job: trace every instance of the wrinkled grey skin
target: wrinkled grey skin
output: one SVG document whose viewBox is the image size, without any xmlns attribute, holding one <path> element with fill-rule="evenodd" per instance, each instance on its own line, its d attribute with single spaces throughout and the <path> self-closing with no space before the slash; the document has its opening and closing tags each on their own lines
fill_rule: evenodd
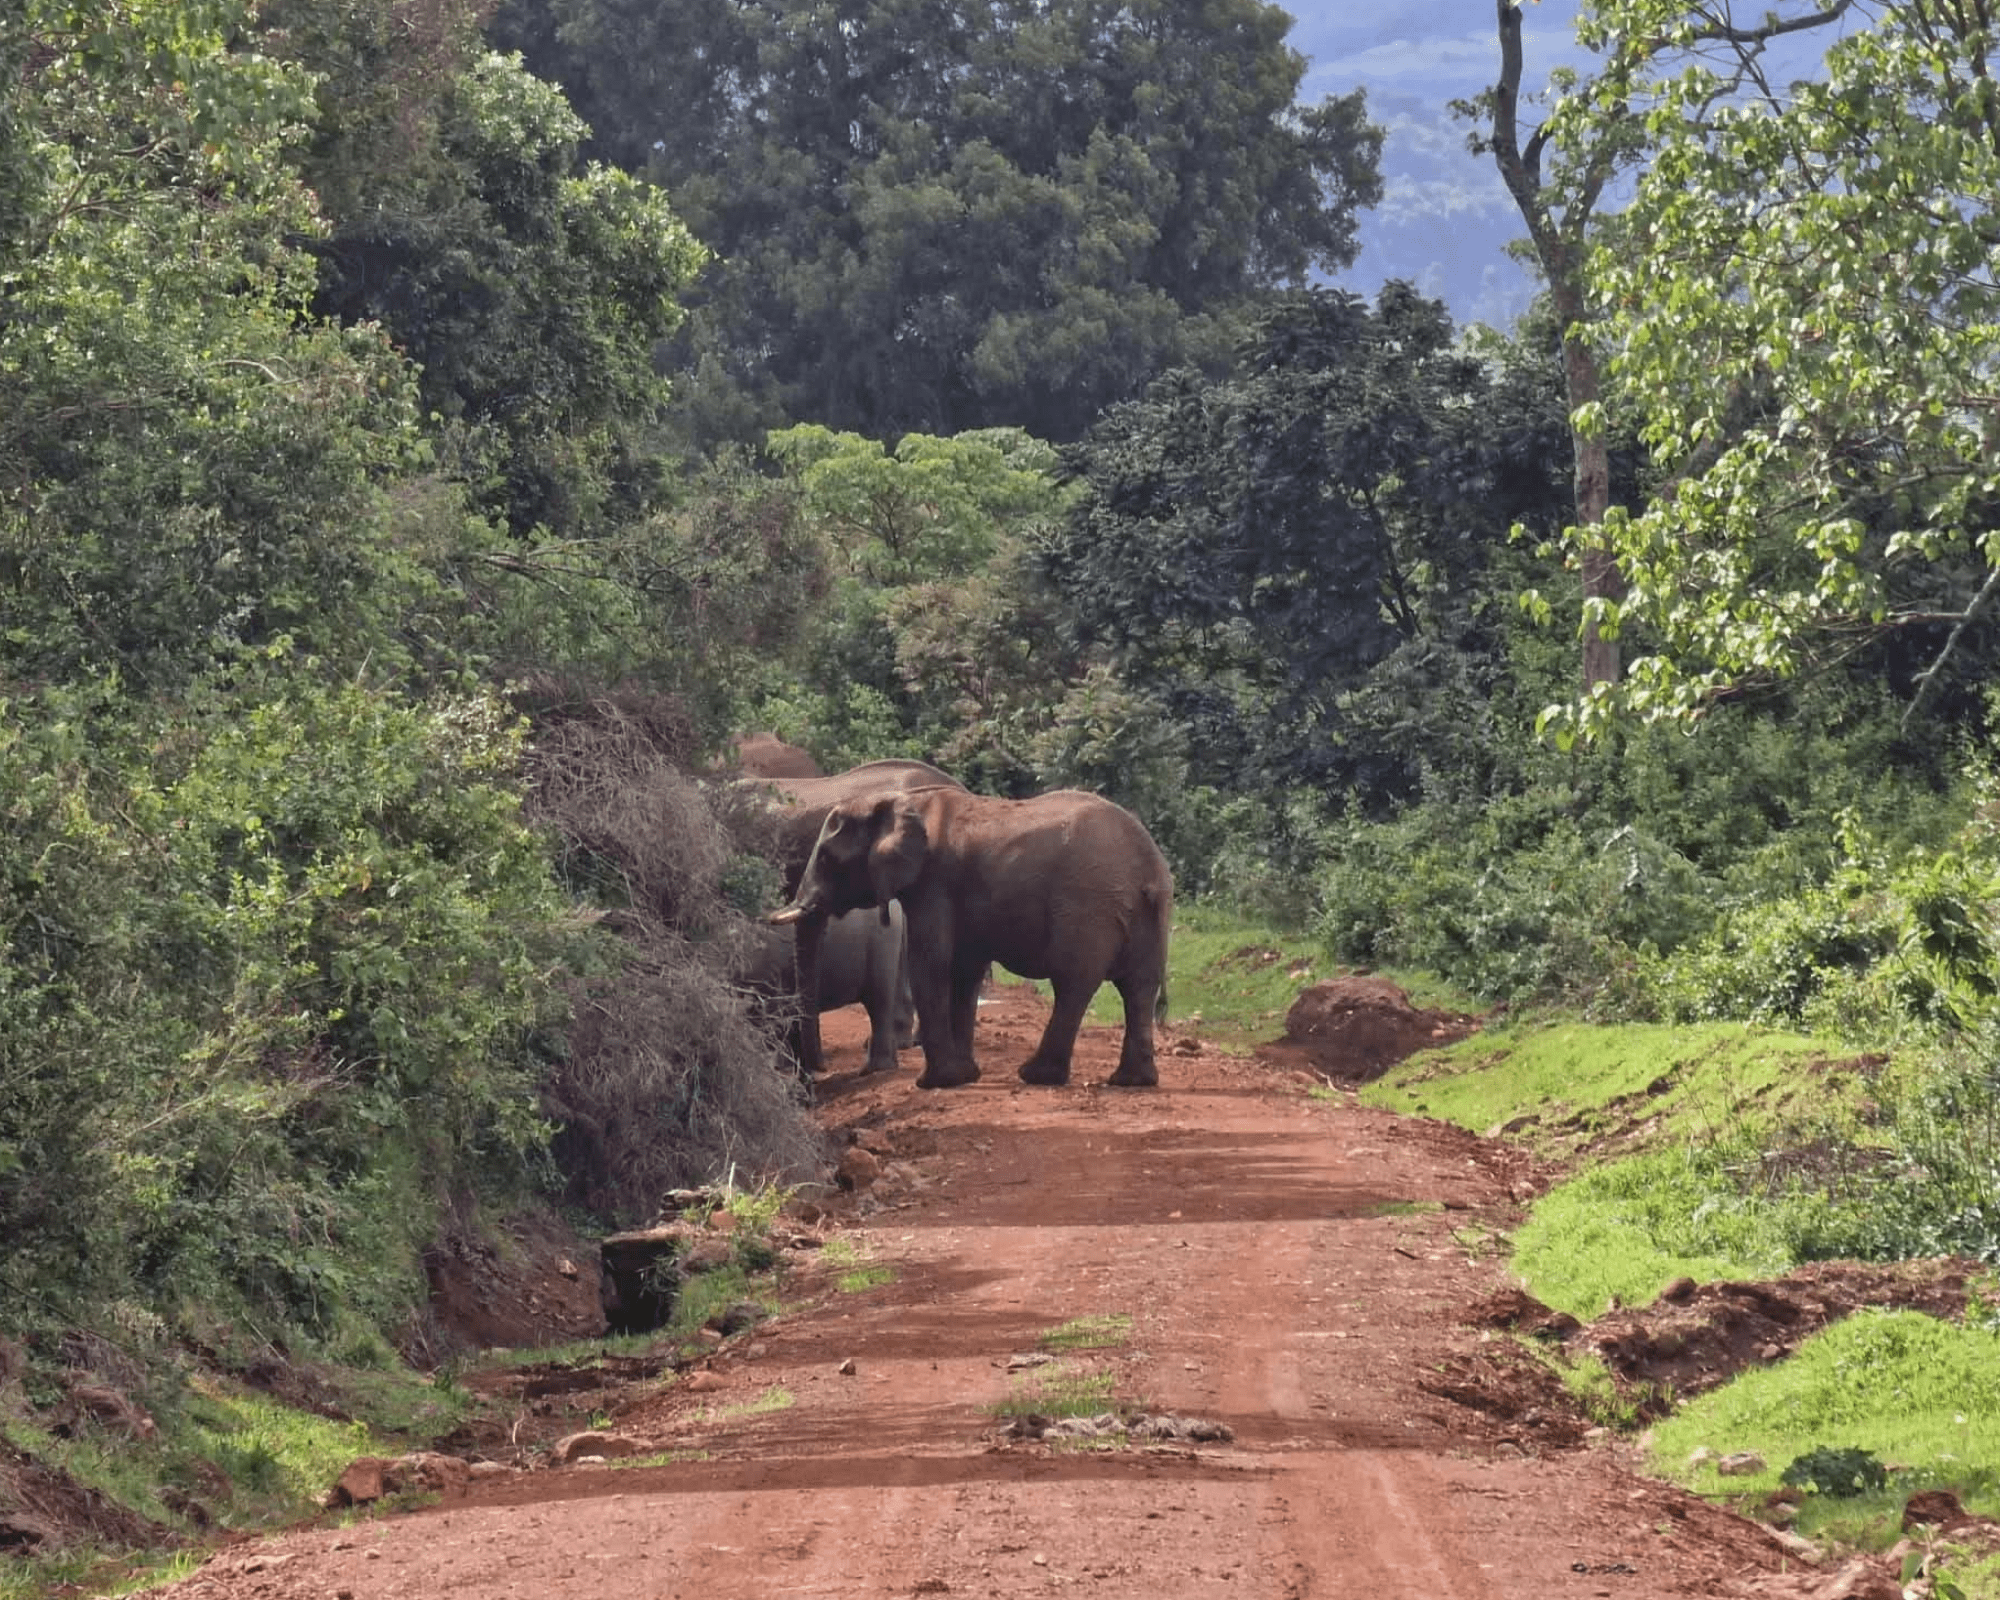
<svg viewBox="0 0 2000 1600">
<path fill-rule="evenodd" d="M 786 897 L 793 898 L 829 810 L 839 802 L 859 796 L 886 794 L 939 785 L 963 792 L 962 784 L 938 768 L 917 760 L 891 759 L 867 763 L 828 777 L 771 781 L 742 779 L 770 792 L 781 811 L 779 863 Z M 817 914 L 799 920 L 796 949 L 798 978 L 796 994 L 817 993 L 821 987 L 818 971 L 826 925 L 825 915 Z M 802 1072 L 815 1077 L 825 1070 L 817 1013 L 805 1006 L 792 1043 Z"/>
<path fill-rule="evenodd" d="M 891 906 L 887 925 L 875 909 L 833 917 L 825 925 L 818 961 L 818 986 L 813 1015 L 859 1003 L 866 1008 L 872 1026 L 866 1071 L 892 1071 L 897 1065 L 897 1052 L 916 1043 L 916 1012 L 905 969 L 905 920 L 899 907 Z M 775 929 L 758 963 L 743 979 L 761 993 L 790 997 L 794 994 L 795 962 L 794 933 Z"/>
<path fill-rule="evenodd" d="M 1078 1029 L 1096 988 L 1108 981 L 1118 989 L 1124 1006 L 1124 1038 L 1112 1086 L 1157 1084 L 1153 1027 L 1163 996 L 1172 907 L 1171 871 L 1154 841 L 1135 815 L 1098 796 L 1071 789 L 1026 800 L 996 799 L 933 786 L 902 793 L 853 797 L 831 807 L 791 905 L 771 915 L 781 925 L 900 901 L 908 923 L 908 963 L 927 1060 L 918 1087 L 945 1088 L 973 1082 L 979 1075 L 972 1048 L 979 985 L 986 965 L 994 960 L 1023 976 L 1048 979 L 1054 988 L 1054 1009 L 1035 1053 L 1018 1070 L 1024 1082 L 1066 1084 Z"/>
</svg>

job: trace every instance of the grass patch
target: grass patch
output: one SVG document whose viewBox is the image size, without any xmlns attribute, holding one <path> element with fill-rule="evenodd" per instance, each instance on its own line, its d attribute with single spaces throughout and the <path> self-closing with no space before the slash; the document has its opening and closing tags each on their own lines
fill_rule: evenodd
<svg viewBox="0 0 2000 1600">
<path fill-rule="evenodd" d="M 1864 1548 L 1885 1548 L 1899 1536 L 1902 1502 L 1917 1489 L 1949 1488 L 1976 1514 L 2000 1517 L 2000 1432 L 1991 1422 L 2000 1412 L 2000 1335 L 1906 1311 L 1862 1310 L 1808 1340 L 1785 1363 L 1746 1372 L 1729 1384 L 1696 1399 L 1654 1428 L 1650 1457 L 1654 1469 L 1714 1498 L 1756 1497 L 1776 1487 L 1787 1464 L 1814 1449 L 1864 1449 L 1891 1468 L 1887 1488 L 1844 1499 L 1808 1493 L 1797 1524 L 1802 1533 Z M 1722 1454 L 1755 1450 L 1768 1466 L 1756 1477 L 1722 1479 L 1710 1463 L 1690 1468 L 1688 1458 L 1701 1445 Z"/>
<path fill-rule="evenodd" d="M 712 1459 L 712 1453 L 703 1449 L 673 1449 L 640 1456 L 620 1458 L 606 1462 L 607 1466 L 614 1469 L 625 1469 L 651 1467 L 707 1461 Z"/>
<path fill-rule="evenodd" d="M 831 1266 L 856 1266 L 864 1259 L 862 1250 L 850 1239 L 837 1237 L 826 1240 L 820 1248 L 819 1255 L 821 1261 Z"/>
<path fill-rule="evenodd" d="M 1003 1417 L 1033 1415 L 1053 1417 L 1092 1416 L 1114 1409 L 1115 1374 L 1084 1369 L 1060 1360 L 1017 1377 L 1008 1396 L 994 1406 L 995 1414 Z"/>
<path fill-rule="evenodd" d="M 683 1282 L 669 1327 L 671 1338 L 681 1344 L 695 1342 L 698 1329 L 733 1303 L 747 1300 L 762 1306 L 768 1314 L 777 1310 L 777 1302 L 767 1294 L 757 1292 L 751 1275 L 742 1265 L 730 1264 L 711 1271 L 694 1274 Z"/>
<path fill-rule="evenodd" d="M 1368 1208 L 1367 1214 L 1373 1216 L 1408 1216 L 1441 1213 L 1444 1209 L 1443 1203 L 1438 1201 L 1420 1201 L 1399 1200 L 1380 1202 Z"/>
<path fill-rule="evenodd" d="M 1597 1356 L 1585 1353 L 1572 1358 L 1549 1351 L 1524 1338 L 1521 1346 L 1553 1370 L 1581 1409 L 1594 1423 L 1619 1432 L 1630 1433 L 1638 1428 L 1642 1420 L 1642 1406 L 1652 1392 L 1649 1386 L 1636 1394 L 1621 1388 L 1608 1366 Z"/>
<path fill-rule="evenodd" d="M 1781 1272 L 1793 1263 L 1785 1230 L 1779 1225 L 1782 1203 L 1735 1192 L 1723 1152 L 1708 1145 L 1679 1145 L 1592 1168 L 1545 1194 L 1514 1238 L 1512 1267 L 1545 1304 L 1587 1320 L 1605 1311 L 1614 1298 L 1624 1305 L 1647 1305 L 1671 1280 L 1684 1275 L 1703 1281 L 1765 1277 Z"/>
<path fill-rule="evenodd" d="M 2000 1600 L 2000 1552 L 1984 1552 L 1943 1539 L 1935 1545 L 1939 1560 L 1933 1571 L 1942 1571 L 1958 1588 L 1965 1600 Z"/>
<path fill-rule="evenodd" d="M 91 1430 L 66 1439 L 18 1420 L 0 1423 L 0 1436 L 19 1449 L 67 1473 L 79 1483 L 159 1524 L 183 1531 L 194 1531 L 184 1517 L 166 1505 L 162 1495 L 175 1490 L 193 1494 L 222 1526 L 235 1528 L 316 1511 L 316 1499 L 356 1455 L 399 1450 L 380 1442 L 365 1422 L 339 1422 L 287 1407 L 262 1396 L 230 1390 L 212 1379 L 196 1378 L 175 1404 L 157 1410 L 158 1436 L 145 1442 Z"/>
<path fill-rule="evenodd" d="M 836 1286 L 842 1293 L 859 1293 L 894 1282 L 894 1270 L 884 1265 L 874 1265 L 855 1269 L 841 1274 L 836 1280 Z"/>
<path fill-rule="evenodd" d="M 1835 1074 L 1808 1075 L 1802 1068 L 1840 1053 L 1825 1041 L 1734 1024 L 1687 1026 L 1632 1024 L 1611 1027 L 1565 1021 L 1533 1022 L 1483 1032 L 1453 1045 L 1413 1056 L 1361 1091 L 1363 1103 L 1440 1118 L 1484 1134 L 1524 1118 L 1516 1136 L 1545 1156 L 1561 1159 L 1619 1137 L 1635 1144 L 1656 1143 L 1680 1134 L 1701 1135 L 1822 1105 Z"/>
<path fill-rule="evenodd" d="M 789 1409 L 797 1403 L 793 1393 L 779 1384 L 767 1388 L 754 1399 L 719 1408 L 712 1415 L 718 1420 L 767 1414 Z"/>
<path fill-rule="evenodd" d="M 1043 1333 L 1037 1342 L 1045 1349 L 1060 1352 L 1113 1348 L 1123 1345 L 1129 1337 L 1133 1318 L 1127 1313 L 1108 1313 L 1081 1317 L 1073 1319 Z"/>
<path fill-rule="evenodd" d="M 156 1557 L 111 1555 L 99 1550 L 79 1549 L 48 1556 L 16 1557 L 0 1561 L 0 1600 L 45 1600 L 49 1595 L 74 1594 L 114 1597 L 150 1590 L 193 1576 L 211 1556 L 208 1549 L 190 1549 Z"/>
</svg>

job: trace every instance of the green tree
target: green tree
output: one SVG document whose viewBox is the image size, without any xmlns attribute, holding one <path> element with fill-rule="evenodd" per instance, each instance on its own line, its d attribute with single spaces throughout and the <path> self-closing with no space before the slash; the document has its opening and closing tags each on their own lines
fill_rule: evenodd
<svg viewBox="0 0 2000 1600">
<path fill-rule="evenodd" d="M 1614 707 L 1685 717 L 1734 689 L 1840 660 L 1886 633 L 1920 641 L 1932 654 L 1914 681 L 1932 686 L 1972 641 L 2000 583 L 1993 364 L 2000 264 L 2000 111 L 1984 14 L 1932 0 L 1893 5 L 1828 48 L 1823 76 L 1776 92 L 1744 62 L 1692 66 L 1647 82 L 1649 163 L 1615 241 L 1592 256 L 1589 274 L 1613 366 L 1669 483 L 1639 514 L 1610 518 L 1605 530 L 1630 589 L 1604 616 L 1653 640 L 1618 694 L 1600 694 L 1577 714 L 1588 728 Z M 1662 32 L 1684 41 L 1699 31 L 1674 7 L 1620 0 L 1595 7 L 1598 27 L 1622 36 Z M 1566 139 L 1595 139 L 1615 109 L 1582 101 Z"/>
<path fill-rule="evenodd" d="M 654 507 L 664 487 L 652 430 L 669 391 L 652 352 L 681 322 L 680 294 L 706 257 L 656 188 L 623 172 L 579 159 L 586 130 L 558 89 L 481 46 L 478 8 L 461 0 L 407 0 L 377 8 L 318 0 L 277 0 L 261 12 L 270 45 L 314 73 L 318 116 L 301 164 L 330 221 L 313 247 L 320 261 L 314 310 L 349 326 L 378 320 L 417 368 L 423 406 L 440 420 L 444 466 L 470 489 L 473 503 L 521 536 L 539 526 L 561 537 L 598 536 Z"/>
<path fill-rule="evenodd" d="M 1304 61 L 1284 43 L 1290 19 L 1264 0 L 1221 0 L 1195 9 L 1165 0 L 925 7 L 882 1 L 667 4 L 649 0 L 513 0 L 498 14 L 497 35 L 569 90 L 607 157 L 662 182 L 693 229 L 717 254 L 680 353 L 698 434 L 743 436 L 748 426 L 800 419 L 883 438 L 1017 424 L 1048 438 L 1074 438 L 1105 403 L 1132 393 L 1162 367 L 1225 350 L 1229 319 L 1247 294 L 1352 261 L 1355 208 L 1377 199 L 1380 132 L 1367 124 L 1360 92 L 1294 109 Z"/>
<path fill-rule="evenodd" d="M 383 491 L 422 455 L 409 372 L 376 329 L 327 329 L 309 316 L 315 264 L 301 243 L 322 229 L 311 197 L 290 166 L 313 101 L 306 76 L 245 49 L 248 8 L 235 3 L 78 5 L 31 0 L 15 9 L 30 48 L 10 95 L 0 166 L 18 196 L 0 227 L 0 629 L 0 668 L 23 677 L 59 679 L 114 669 L 141 683 L 167 684 L 236 647 L 290 633 L 313 649 L 349 659 L 394 649 L 422 583 L 387 527 Z"/>
<path fill-rule="evenodd" d="M 1501 75 L 1490 89 L 1453 107 L 1480 126 L 1470 141 L 1473 152 L 1492 155 L 1529 232 L 1527 241 L 1561 326 L 1564 377 L 1572 423 L 1576 531 L 1567 546 L 1582 580 L 1582 678 L 1586 691 L 1616 682 L 1622 672 L 1615 608 L 1627 585 L 1613 533 L 1603 530 L 1613 502 L 1610 454 L 1606 444 L 1601 344 L 1586 283 L 1586 265 L 1601 202 L 1616 177 L 1643 157 L 1646 106 L 1663 80 L 1691 61 L 1715 92 L 1706 100 L 1689 98 L 1682 109 L 1698 120 L 1711 114 L 1716 102 L 1748 86 L 1771 95 L 1759 61 L 1772 39 L 1829 24 L 1847 10 L 1852 0 L 1832 0 L 1822 7 L 1768 13 L 1753 27 L 1738 27 L 1728 4 L 1657 4 L 1631 8 L 1586 2 L 1577 22 L 1577 39 L 1603 60 L 1587 79 L 1566 67 L 1550 75 L 1551 115 L 1523 135 L 1521 112 L 1525 67 L 1519 0 L 1496 0 Z M 1735 60 L 1733 74 L 1716 74 L 1698 65 L 1705 55 L 1719 53 Z"/>
<path fill-rule="evenodd" d="M 1493 652 L 1491 612 L 1480 610 L 1480 575 L 1512 518 L 1548 523 L 1559 490 L 1519 452 L 1537 404 L 1547 425 L 1548 387 L 1502 387 L 1506 366 L 1457 343 L 1442 306 L 1391 283 L 1373 308 L 1346 293 L 1314 292 L 1278 300 L 1257 318 L 1230 379 L 1215 385 L 1188 371 L 1158 381 L 1143 400 L 1116 408 L 1071 455 L 1087 490 L 1073 518 L 1045 547 L 1045 569 L 1076 614 L 1084 640 L 1109 647 L 1135 685 L 1154 689 L 1200 729 L 1196 742 L 1217 781 L 1260 766 L 1285 781 L 1394 787 L 1412 752 L 1363 751 L 1341 701 L 1397 657 L 1413 691 L 1462 678 L 1443 658 L 1468 649 Z"/>
<path fill-rule="evenodd" d="M 1016 429 L 979 430 L 949 438 L 907 433 L 892 451 L 861 435 L 837 433 L 816 424 L 802 424 L 769 434 L 766 449 L 800 485 L 804 507 L 852 573 L 882 587 L 965 576 L 992 558 L 1002 530 L 1060 515 L 1069 497 L 1054 482 L 1059 459 L 1052 447 Z"/>
</svg>

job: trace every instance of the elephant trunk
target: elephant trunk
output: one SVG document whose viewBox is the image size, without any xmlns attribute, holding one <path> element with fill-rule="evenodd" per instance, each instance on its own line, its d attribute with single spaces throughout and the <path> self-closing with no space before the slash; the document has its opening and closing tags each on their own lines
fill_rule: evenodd
<svg viewBox="0 0 2000 1600">
<path fill-rule="evenodd" d="M 824 1071 L 823 1045 L 819 1021 L 820 972 L 823 946 L 829 920 L 823 915 L 815 915 L 807 908 L 795 905 L 784 909 L 798 913 L 791 921 L 796 924 L 795 947 L 796 990 L 800 1004 L 793 1036 L 794 1053 L 802 1073 L 815 1078 Z"/>
</svg>

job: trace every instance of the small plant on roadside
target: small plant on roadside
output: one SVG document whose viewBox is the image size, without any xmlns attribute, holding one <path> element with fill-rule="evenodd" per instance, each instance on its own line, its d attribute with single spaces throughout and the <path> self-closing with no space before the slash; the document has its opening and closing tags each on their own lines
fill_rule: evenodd
<svg viewBox="0 0 2000 1600">
<path fill-rule="evenodd" d="M 1607 1364 L 1590 1354 L 1567 1358 L 1559 1356 L 1530 1341 L 1523 1341 L 1524 1348 L 1530 1349 L 1558 1375 L 1568 1393 L 1595 1424 L 1620 1432 L 1630 1432 L 1641 1424 L 1649 1412 L 1648 1400 L 1655 1398 L 1650 1391 L 1634 1393 L 1621 1386 Z"/>
<path fill-rule="evenodd" d="M 605 1464 L 611 1468 L 624 1470 L 705 1461 L 711 1459 L 710 1451 L 695 1449 L 680 1449 L 663 1451 L 645 1455 L 614 1459 Z"/>
<path fill-rule="evenodd" d="M 859 1293 L 894 1282 L 895 1274 L 890 1267 L 877 1265 L 862 1267 L 843 1273 L 836 1281 L 836 1286 L 841 1292 L 850 1294 Z"/>
<path fill-rule="evenodd" d="M 851 1240 L 844 1238 L 834 1238 L 827 1240 L 820 1248 L 820 1259 L 828 1265 L 836 1267 L 849 1267 L 860 1263 L 863 1258 L 861 1249 Z"/>
<path fill-rule="evenodd" d="M 1871 1450 L 1852 1447 L 1839 1448 L 1821 1446 L 1798 1456 L 1783 1470 L 1780 1480 L 1784 1485 L 1841 1498 L 1847 1498 L 1883 1489 L 1887 1482 L 1886 1469 Z"/>
<path fill-rule="evenodd" d="M 1072 1351 L 1115 1348 L 1125 1343 L 1131 1332 L 1132 1316 L 1122 1313 L 1108 1313 L 1075 1318 L 1043 1333 L 1038 1341 L 1044 1348 L 1055 1351 Z"/>
<path fill-rule="evenodd" d="M 751 1298 L 749 1275 L 738 1265 L 726 1265 L 713 1271 L 694 1274 L 683 1282 L 670 1326 L 675 1342 L 684 1344 L 693 1342 L 702 1326 L 733 1302 Z"/>
<path fill-rule="evenodd" d="M 994 1406 L 997 1416 L 1041 1415 L 1051 1417 L 1091 1416 L 1113 1409 L 1114 1375 L 1047 1368 L 1018 1383 L 1014 1392 Z"/>
<path fill-rule="evenodd" d="M 718 1418 L 740 1417 L 767 1414 L 791 1408 L 796 1402 L 795 1396 L 786 1388 L 776 1385 L 767 1388 L 752 1400 L 721 1408 L 715 1413 Z"/>
</svg>

